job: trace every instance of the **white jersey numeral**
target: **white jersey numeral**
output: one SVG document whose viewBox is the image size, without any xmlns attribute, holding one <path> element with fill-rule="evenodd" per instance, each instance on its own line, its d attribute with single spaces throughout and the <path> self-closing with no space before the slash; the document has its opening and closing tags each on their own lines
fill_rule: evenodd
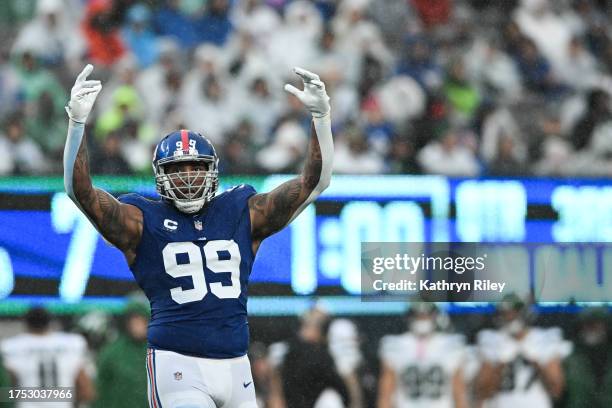
<svg viewBox="0 0 612 408">
<path fill-rule="evenodd" d="M 240 272 L 239 270 L 241 259 L 239 248 L 237 244 L 232 240 L 218 240 L 208 242 L 204 247 L 204 252 L 206 260 L 206 267 L 214 273 L 231 272 L 231 285 L 225 286 L 220 282 L 216 282 L 210 283 L 210 288 L 211 292 L 221 299 L 234 298 L 238 298 L 241 291 L 239 277 L 240 279 Z M 229 259 L 220 260 L 219 253 L 226 250 L 229 254 Z"/>
<path fill-rule="evenodd" d="M 206 284 L 202 254 L 200 248 L 192 242 L 173 242 L 166 245 L 162 252 L 163 260 L 166 273 L 175 278 L 191 276 L 193 284 L 193 289 L 184 289 L 180 286 L 170 289 L 172 299 L 179 304 L 200 301 L 205 297 L 208 292 Z M 231 285 L 224 286 L 221 282 L 210 283 L 210 291 L 220 299 L 238 298 L 241 292 L 240 283 L 240 264 L 241 258 L 238 245 L 232 240 L 216 240 L 207 242 L 204 247 L 204 252 L 207 268 L 214 273 L 231 273 Z M 179 264 L 177 258 L 180 253 L 187 256 L 187 262 Z M 219 253 L 225 251 L 229 254 L 229 259 L 220 259 Z"/>
</svg>

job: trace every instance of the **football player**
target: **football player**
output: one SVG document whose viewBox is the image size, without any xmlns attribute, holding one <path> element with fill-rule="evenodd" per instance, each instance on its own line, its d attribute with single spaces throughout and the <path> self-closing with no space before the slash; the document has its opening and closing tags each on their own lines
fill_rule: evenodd
<svg viewBox="0 0 612 408">
<path fill-rule="evenodd" d="M 561 363 L 561 359 L 569 354 L 572 345 L 563 340 L 559 328 L 546 329 L 529 326 L 526 305 L 517 295 L 507 295 L 498 307 L 497 316 L 500 328 L 496 330 L 484 329 L 478 335 L 478 347 L 482 361 L 475 383 L 477 398 L 487 407 L 507 408 L 523 406 L 544 408 L 553 406 L 553 400 L 561 396 L 564 385 L 564 377 Z"/>
<path fill-rule="evenodd" d="M 438 310 L 434 303 L 416 302 L 411 305 L 409 312 L 409 331 L 400 335 L 389 335 L 382 338 L 380 348 L 381 370 L 377 408 L 397 408 L 412 407 L 435 408 L 467 408 L 466 387 L 462 371 L 465 349 L 465 344 L 462 336 L 443 332 L 438 328 L 437 321 Z"/>
<path fill-rule="evenodd" d="M 74 387 L 74 393 L 71 397 L 74 401 L 83 402 L 90 402 L 94 397 L 94 387 L 86 369 L 86 360 L 87 347 L 86 340 L 80 335 L 51 330 L 51 315 L 45 310 L 35 306 L 24 315 L 27 332 L 4 340 L 0 344 L 0 352 L 16 387 L 30 387 L 42 389 L 48 389 L 60 387 Z M 62 402 L 22 402 L 16 405 L 20 408 L 70 408 L 76 405 L 70 401 Z"/>
<path fill-rule="evenodd" d="M 102 85 L 99 81 L 87 79 L 94 68 L 88 64 L 76 79 L 67 109 L 70 121 L 64 156 L 64 179 L 66 192 L 106 240 L 122 251 L 134 277 L 149 299 L 152 313 L 148 331 L 147 371 L 149 375 L 150 407 L 255 407 L 255 394 L 248 357 L 247 286 L 255 255 L 263 240 L 286 226 L 329 185 L 331 174 L 333 150 L 329 99 L 323 83 L 316 74 L 299 68 L 293 70 L 303 81 L 303 91 L 286 84 L 284 89 L 299 99 L 313 115 L 312 127 L 306 162 L 302 174 L 267 193 L 257 194 L 251 186 L 242 184 L 218 194 L 218 159 L 215 149 L 207 138 L 195 131 L 179 130 L 164 137 L 156 147 L 153 160 L 156 187 L 161 199 L 150 200 L 135 194 L 115 197 L 92 185 L 84 131 L 86 121 Z"/>
</svg>

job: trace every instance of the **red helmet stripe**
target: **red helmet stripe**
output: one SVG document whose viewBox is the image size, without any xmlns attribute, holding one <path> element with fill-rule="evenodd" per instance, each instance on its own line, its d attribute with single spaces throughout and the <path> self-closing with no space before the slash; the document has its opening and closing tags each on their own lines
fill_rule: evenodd
<svg viewBox="0 0 612 408">
<path fill-rule="evenodd" d="M 183 152 L 186 154 L 189 152 L 189 144 L 188 131 L 184 129 L 182 129 L 181 132 L 181 136 Z"/>
</svg>

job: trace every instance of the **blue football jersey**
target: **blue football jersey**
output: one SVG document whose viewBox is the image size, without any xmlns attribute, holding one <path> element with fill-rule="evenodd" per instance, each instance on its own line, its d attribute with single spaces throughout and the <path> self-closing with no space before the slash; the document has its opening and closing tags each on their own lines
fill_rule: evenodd
<svg viewBox="0 0 612 408">
<path fill-rule="evenodd" d="M 136 257 L 131 267 L 134 277 L 150 301 L 152 314 L 148 332 L 148 340 L 150 347 L 206 358 L 231 358 L 245 355 L 248 347 L 249 335 L 247 319 L 247 286 L 254 259 L 252 247 L 248 198 L 256 192 L 252 186 L 242 184 L 217 195 L 197 214 L 186 214 L 179 211 L 169 202 L 164 200 L 150 200 L 136 194 L 130 194 L 119 197 L 120 202 L 133 205 L 142 210 L 144 221 L 142 237 L 136 251 Z"/>
</svg>

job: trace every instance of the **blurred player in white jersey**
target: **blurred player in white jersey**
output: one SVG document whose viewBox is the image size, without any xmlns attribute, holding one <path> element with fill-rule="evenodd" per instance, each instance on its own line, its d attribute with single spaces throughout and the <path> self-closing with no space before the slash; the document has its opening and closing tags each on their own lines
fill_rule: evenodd
<svg viewBox="0 0 612 408">
<path fill-rule="evenodd" d="M 466 387 L 462 371 L 462 363 L 464 358 L 465 344 L 462 336 L 440 331 L 436 322 L 438 311 L 434 303 L 413 303 L 409 315 L 409 331 L 400 335 L 389 335 L 382 338 L 380 347 L 381 371 L 377 408 L 402 408 L 407 407 L 428 408 L 467 407 Z"/>
<path fill-rule="evenodd" d="M 498 317 L 500 326 L 499 330 L 482 330 L 478 335 L 478 346 L 482 361 L 481 367 L 476 379 L 475 389 L 482 407 L 491 408 L 511 408 L 518 407 L 545 408 L 553 406 L 553 401 L 561 396 L 564 385 L 564 378 L 561 361 L 571 350 L 571 344 L 563 340 L 560 330 L 556 328 L 547 329 L 528 326 L 525 305 L 516 295 L 507 295 L 498 307 Z"/>
<path fill-rule="evenodd" d="M 41 308 L 33 308 L 24 316 L 28 332 L 6 339 L 0 343 L 0 350 L 6 367 L 14 381 L 14 387 L 34 387 L 40 389 L 50 389 L 60 387 L 73 387 L 74 400 L 82 402 L 92 401 L 94 394 L 93 384 L 85 371 L 86 341 L 81 335 L 52 331 L 50 330 L 51 316 L 47 311 Z M 75 405 L 71 402 L 21 402 L 16 408 L 71 408 Z"/>
</svg>

